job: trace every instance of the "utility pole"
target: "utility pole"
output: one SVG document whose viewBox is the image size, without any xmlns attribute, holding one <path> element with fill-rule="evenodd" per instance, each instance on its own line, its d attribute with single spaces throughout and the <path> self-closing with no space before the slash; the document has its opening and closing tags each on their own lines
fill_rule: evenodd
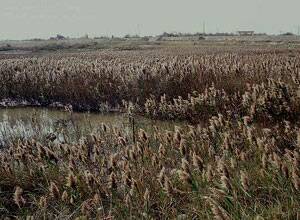
<svg viewBox="0 0 300 220">
<path fill-rule="evenodd" d="M 140 26 L 142 25 L 138 24 L 137 25 L 137 34 L 139 37 L 141 33 L 141 29 Z"/>
<path fill-rule="evenodd" d="M 205 20 L 203 23 L 203 33 L 205 36 L 205 27 L 206 29 L 205 24 Z"/>
</svg>

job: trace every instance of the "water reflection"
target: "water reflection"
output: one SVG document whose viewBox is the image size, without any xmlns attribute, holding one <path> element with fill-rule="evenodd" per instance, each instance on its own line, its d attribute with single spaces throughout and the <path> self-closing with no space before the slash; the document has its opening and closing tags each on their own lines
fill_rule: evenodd
<svg viewBox="0 0 300 220">
<path fill-rule="evenodd" d="M 55 134 L 58 142 L 73 142 L 78 141 L 81 137 L 91 133 L 97 133 L 101 128 L 102 122 L 113 127 L 118 128 L 129 135 L 132 130 L 132 126 L 126 114 L 116 114 L 118 113 L 108 114 L 82 113 L 69 113 L 64 111 L 51 109 L 26 107 L 27 108 L 16 108 L 0 109 L 0 145 L 4 146 L 19 139 L 24 140 L 24 139 L 33 138 L 42 141 L 49 137 L 49 134 Z M 141 117 L 135 117 L 136 125 L 136 129 L 141 128 L 149 129 L 156 125 L 163 129 L 173 129 L 175 122 L 157 121 L 151 120 Z"/>
</svg>

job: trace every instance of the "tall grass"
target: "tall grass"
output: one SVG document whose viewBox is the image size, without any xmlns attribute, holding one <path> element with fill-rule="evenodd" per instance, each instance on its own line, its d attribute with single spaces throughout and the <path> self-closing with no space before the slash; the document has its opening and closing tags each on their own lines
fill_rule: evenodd
<svg viewBox="0 0 300 220">
<path fill-rule="evenodd" d="M 244 96 L 258 96 L 262 97 L 265 89 L 269 91 L 265 102 L 274 101 L 281 105 L 288 105 L 295 114 L 299 114 L 299 60 L 296 56 L 291 57 L 289 52 L 275 53 L 268 51 L 259 52 L 249 48 L 247 53 L 237 50 L 229 53 L 225 51 L 211 54 L 206 54 L 197 50 L 191 50 L 189 54 L 173 49 L 173 56 L 167 49 L 157 50 L 160 52 L 143 51 L 109 52 L 45 56 L 37 58 L 17 58 L 0 60 L 0 99 L 20 100 L 35 103 L 39 103 L 46 106 L 58 102 L 64 105 L 72 105 L 74 110 L 90 110 L 94 111 L 115 109 L 120 110 L 124 102 L 132 102 L 140 113 L 167 118 L 178 117 L 177 110 L 172 109 L 181 99 L 186 104 L 196 100 L 196 109 L 189 109 L 189 114 L 181 114 L 179 118 L 192 119 L 202 113 L 207 119 L 213 114 L 231 107 L 227 105 L 235 105 L 237 113 L 244 115 L 244 109 L 241 104 Z M 274 112 L 266 106 L 262 106 L 271 114 L 281 114 L 279 111 Z M 169 109 L 171 115 L 166 115 L 162 108 Z M 203 114 L 202 108 L 207 109 L 210 114 Z M 148 106 L 153 103 L 157 106 Z M 157 104 L 163 99 L 163 103 Z M 266 103 L 258 105 L 269 105 Z M 168 106 L 164 106 L 166 102 Z"/>
<path fill-rule="evenodd" d="M 37 139 L 19 140 L 0 152 L 0 216 L 40 219 L 112 219 L 300 219 L 300 139 L 299 116 L 300 110 L 299 59 L 285 51 L 278 53 L 254 50 L 211 53 L 204 54 L 196 50 L 182 52 L 179 48 L 142 52 L 108 52 L 19 59 L 0 59 L 0 84 L 1 98 L 7 98 L 41 102 L 44 106 L 54 102 L 72 105 L 75 110 L 99 110 L 103 105 L 111 107 L 121 106 L 130 112 L 131 119 L 138 112 L 154 118 L 189 120 L 192 124 L 185 126 L 176 126 L 168 131 L 156 126 L 138 131 L 137 136 L 103 123 L 100 130 L 83 138 L 77 143 L 56 143 L 52 141 L 41 142 Z"/>
<path fill-rule="evenodd" d="M 265 129 L 247 120 L 233 120 L 220 115 L 212 118 L 207 126 L 176 127 L 171 131 L 166 131 L 156 127 L 152 133 L 140 129 L 137 142 L 133 144 L 131 135 L 127 136 L 120 130 L 115 130 L 108 125 L 104 125 L 99 133 L 88 136 L 77 144 L 56 144 L 52 142 L 41 144 L 35 140 L 20 141 L 1 152 L 0 193 L 1 208 L 1 216 L 31 216 L 35 219 L 46 218 L 57 218 L 61 219 L 81 217 L 88 218 L 128 218 L 163 219 L 167 218 L 230 219 L 252 219 L 256 218 L 275 219 L 299 219 L 300 196 L 299 155 L 299 128 L 288 122 L 283 126 L 273 125 Z"/>
</svg>

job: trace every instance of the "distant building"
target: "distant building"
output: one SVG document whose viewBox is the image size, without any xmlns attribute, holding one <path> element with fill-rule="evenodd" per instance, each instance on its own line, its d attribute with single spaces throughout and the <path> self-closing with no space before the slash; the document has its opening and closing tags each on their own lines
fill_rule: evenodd
<svg viewBox="0 0 300 220">
<path fill-rule="evenodd" d="M 254 35 L 254 31 L 238 31 L 238 33 L 237 31 L 238 35 L 243 36 L 253 36 Z"/>
</svg>

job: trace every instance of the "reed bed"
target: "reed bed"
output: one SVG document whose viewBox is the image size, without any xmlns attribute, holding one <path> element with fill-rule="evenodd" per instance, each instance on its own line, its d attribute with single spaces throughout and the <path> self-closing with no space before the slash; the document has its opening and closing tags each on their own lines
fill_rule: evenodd
<svg viewBox="0 0 300 220">
<path fill-rule="evenodd" d="M 76 54 L 48 55 L 37 57 L 0 59 L 0 100 L 18 100 L 23 102 L 47 106 L 59 103 L 63 105 L 72 105 L 73 109 L 79 111 L 108 111 L 113 110 L 124 111 L 124 103 L 132 103 L 136 112 L 161 119 L 177 118 L 190 120 L 192 122 L 199 121 L 199 117 L 207 120 L 219 112 L 223 114 L 234 107 L 235 113 L 241 116 L 247 115 L 252 105 L 258 118 L 265 118 L 265 113 L 275 117 L 283 115 L 287 117 L 294 117 L 299 114 L 299 72 L 300 64 L 298 51 L 257 50 L 253 49 L 226 51 L 215 53 L 192 49 L 162 49 L 154 51 L 112 51 Z M 281 109 L 271 109 L 275 106 Z"/>
<path fill-rule="evenodd" d="M 155 127 L 152 132 L 141 130 L 137 132 L 137 140 L 134 144 L 131 136 L 127 136 L 121 131 L 103 123 L 102 130 L 83 139 L 78 144 L 54 143 L 55 136 L 44 145 L 34 140 L 20 141 L 1 151 L 0 159 L 1 216 L 22 217 L 29 219 L 89 219 L 93 218 L 104 219 L 110 218 L 121 219 L 127 218 L 138 219 L 257 219 L 298 219 L 300 203 L 300 175 L 299 171 L 300 157 L 300 138 L 299 127 L 288 121 L 268 127 L 262 127 L 253 123 L 248 116 L 242 120 L 233 120 L 220 114 L 211 118 L 207 126 L 177 126 L 168 131 Z"/>
<path fill-rule="evenodd" d="M 131 120 L 135 118 L 135 114 L 143 114 L 153 118 L 172 120 L 186 120 L 190 123 L 167 130 L 155 127 L 130 133 L 107 124 L 102 124 L 100 129 L 74 143 L 57 141 L 57 135 L 50 135 L 48 139 L 42 142 L 37 139 L 17 140 L 0 151 L 0 213 L 2 217 L 34 219 L 258 219 L 300 219 L 300 128 L 299 124 L 300 106 L 300 64 L 298 51 L 277 51 L 249 49 L 207 53 L 195 49 L 183 50 L 175 48 L 150 51 L 106 52 L 6 59 L 0 60 L 0 93 L 2 99 L 24 100 L 49 105 L 57 102 L 66 105 L 70 114 L 74 110 L 95 110 L 115 108 L 129 113 Z"/>
</svg>

